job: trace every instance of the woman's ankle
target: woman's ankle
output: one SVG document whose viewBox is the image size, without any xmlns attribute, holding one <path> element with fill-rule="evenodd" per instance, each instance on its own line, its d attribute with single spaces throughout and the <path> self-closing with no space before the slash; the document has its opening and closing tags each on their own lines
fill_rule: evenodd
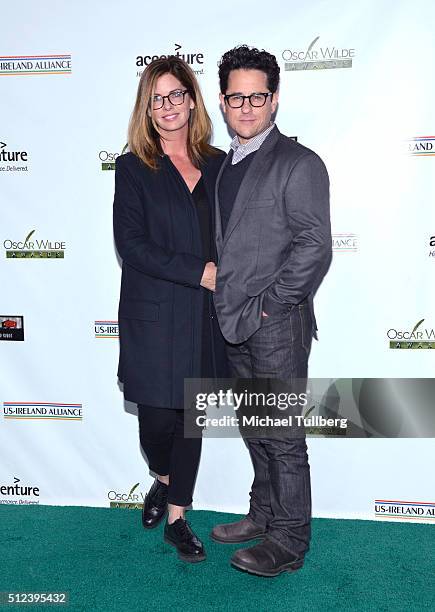
<svg viewBox="0 0 435 612">
<path fill-rule="evenodd" d="M 180 506 L 177 506 L 172 504 L 168 504 L 168 523 L 171 524 L 173 523 L 180 518 L 184 519 L 185 513 L 185 508 Z"/>
</svg>

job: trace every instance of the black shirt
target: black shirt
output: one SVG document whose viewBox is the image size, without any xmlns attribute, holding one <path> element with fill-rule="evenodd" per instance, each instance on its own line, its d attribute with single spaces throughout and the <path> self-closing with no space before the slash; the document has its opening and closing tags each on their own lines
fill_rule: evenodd
<svg viewBox="0 0 435 612">
<path fill-rule="evenodd" d="M 195 186 L 192 193 L 192 197 L 195 203 L 197 212 L 201 235 L 202 245 L 202 254 L 205 262 L 214 261 L 212 245 L 213 235 L 212 237 L 211 217 L 210 204 L 209 204 L 203 181 L 201 177 Z"/>
</svg>

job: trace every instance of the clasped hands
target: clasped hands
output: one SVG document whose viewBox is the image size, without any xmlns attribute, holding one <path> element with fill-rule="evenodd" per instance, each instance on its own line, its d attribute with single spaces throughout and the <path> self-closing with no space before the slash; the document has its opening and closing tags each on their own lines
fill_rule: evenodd
<svg viewBox="0 0 435 612">
<path fill-rule="evenodd" d="M 205 288 L 215 293 L 216 284 L 216 280 L 217 268 L 214 262 L 208 262 L 205 266 L 201 280 L 200 285 Z"/>
</svg>

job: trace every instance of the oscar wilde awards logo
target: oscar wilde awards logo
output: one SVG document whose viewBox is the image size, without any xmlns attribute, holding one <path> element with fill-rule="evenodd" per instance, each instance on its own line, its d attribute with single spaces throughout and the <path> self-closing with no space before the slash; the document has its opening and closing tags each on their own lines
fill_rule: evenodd
<svg viewBox="0 0 435 612">
<path fill-rule="evenodd" d="M 95 321 L 94 328 L 95 334 L 95 338 L 119 338 L 119 332 L 118 321 Z"/>
<path fill-rule="evenodd" d="M 375 500 L 375 506 L 374 513 L 377 518 L 408 520 L 433 521 L 435 520 L 435 503 L 392 500 Z"/>
<path fill-rule="evenodd" d="M 136 57 L 136 67 L 143 68 L 136 73 L 139 78 L 142 75 L 143 69 L 153 61 L 160 58 L 165 58 L 173 56 L 180 58 L 186 62 L 197 76 L 204 74 L 204 52 L 194 52 L 182 50 L 182 45 L 175 43 L 173 52 L 166 52 L 163 54 L 156 54 L 140 55 Z"/>
<path fill-rule="evenodd" d="M 145 497 L 146 494 L 139 490 L 137 490 L 140 483 L 136 483 L 128 492 L 119 492 L 112 490 L 108 492 L 107 497 L 109 501 L 109 507 L 112 508 L 137 509 L 141 509 L 142 508 Z"/>
<path fill-rule="evenodd" d="M 7 144 L 3 142 L 0 142 L 0 172 L 28 172 L 28 152 L 26 151 L 11 150 L 7 149 Z M 21 162 L 26 163 L 23 166 Z M 2 164 L 6 163 L 6 165 Z"/>
<path fill-rule="evenodd" d="M 38 239 L 36 240 L 30 240 L 36 230 L 32 230 L 23 241 L 17 240 L 19 241 L 8 239 L 4 240 L 3 245 L 6 252 L 6 259 L 63 259 L 66 247 L 64 241 L 54 241 Z"/>
<path fill-rule="evenodd" d="M 121 153 L 116 152 L 112 152 L 105 150 L 100 150 L 98 156 L 101 163 L 101 170 L 106 171 L 111 171 L 115 170 L 115 164 L 116 158 L 120 155 L 124 154 L 128 148 L 128 143 L 122 148 Z"/>
<path fill-rule="evenodd" d="M 0 315 L 0 340 L 9 341 L 24 341 L 24 323 L 23 316 L 17 315 Z"/>
<path fill-rule="evenodd" d="M 435 258 L 435 236 L 431 236 L 429 241 L 429 245 L 430 249 L 429 252 L 429 257 Z"/>
<path fill-rule="evenodd" d="M 83 409 L 82 404 L 50 403 L 34 402 L 3 402 L 3 415 L 5 420 L 38 420 L 51 421 L 55 420 L 76 421 L 83 421 Z"/>
<path fill-rule="evenodd" d="M 420 137 L 415 137 L 411 138 L 406 141 L 406 150 L 409 156 L 418 157 L 435 156 L 435 136 L 422 136 Z"/>
<path fill-rule="evenodd" d="M 317 36 L 308 46 L 306 49 L 285 49 L 282 53 L 282 58 L 285 63 L 285 71 L 299 71 L 328 69 L 351 68 L 355 57 L 355 49 L 351 48 L 344 48 L 333 46 L 316 46 L 321 36 Z"/>
<path fill-rule="evenodd" d="M 0 76 L 34 75 L 37 74 L 43 75 L 50 74 L 70 74 L 72 70 L 71 65 L 71 54 L 62 54 L 58 55 L 24 56 L 0 56 Z"/>
<path fill-rule="evenodd" d="M 332 235 L 332 248 L 334 252 L 358 252 L 358 238 L 356 234 L 350 233 L 336 233 Z"/>
<path fill-rule="evenodd" d="M 412 330 L 390 328 L 387 332 L 387 337 L 389 341 L 389 349 L 435 349 L 435 328 L 421 327 L 425 319 L 422 319 L 416 323 Z"/>
<path fill-rule="evenodd" d="M 99 152 L 99 159 L 101 163 L 101 170 L 105 171 L 109 170 L 115 170 L 115 163 L 116 159 L 119 155 L 119 153 L 115 153 L 106 151 L 107 150 L 103 150 Z"/>
<path fill-rule="evenodd" d="M 21 480 L 14 476 L 14 480 L 13 484 L 0 484 L 0 504 L 17 505 L 35 505 L 39 504 L 39 487 L 20 484 Z"/>
</svg>

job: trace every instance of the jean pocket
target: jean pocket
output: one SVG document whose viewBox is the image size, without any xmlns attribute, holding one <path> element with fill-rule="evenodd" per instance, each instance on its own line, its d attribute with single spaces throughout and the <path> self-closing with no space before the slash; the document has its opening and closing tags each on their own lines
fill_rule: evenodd
<svg viewBox="0 0 435 612">
<path fill-rule="evenodd" d="M 308 302 L 295 306 L 293 310 L 298 317 L 300 322 L 301 338 L 301 343 L 302 347 L 306 350 L 308 354 L 310 353 L 312 341 L 312 327 L 313 329 L 311 311 Z"/>
</svg>

